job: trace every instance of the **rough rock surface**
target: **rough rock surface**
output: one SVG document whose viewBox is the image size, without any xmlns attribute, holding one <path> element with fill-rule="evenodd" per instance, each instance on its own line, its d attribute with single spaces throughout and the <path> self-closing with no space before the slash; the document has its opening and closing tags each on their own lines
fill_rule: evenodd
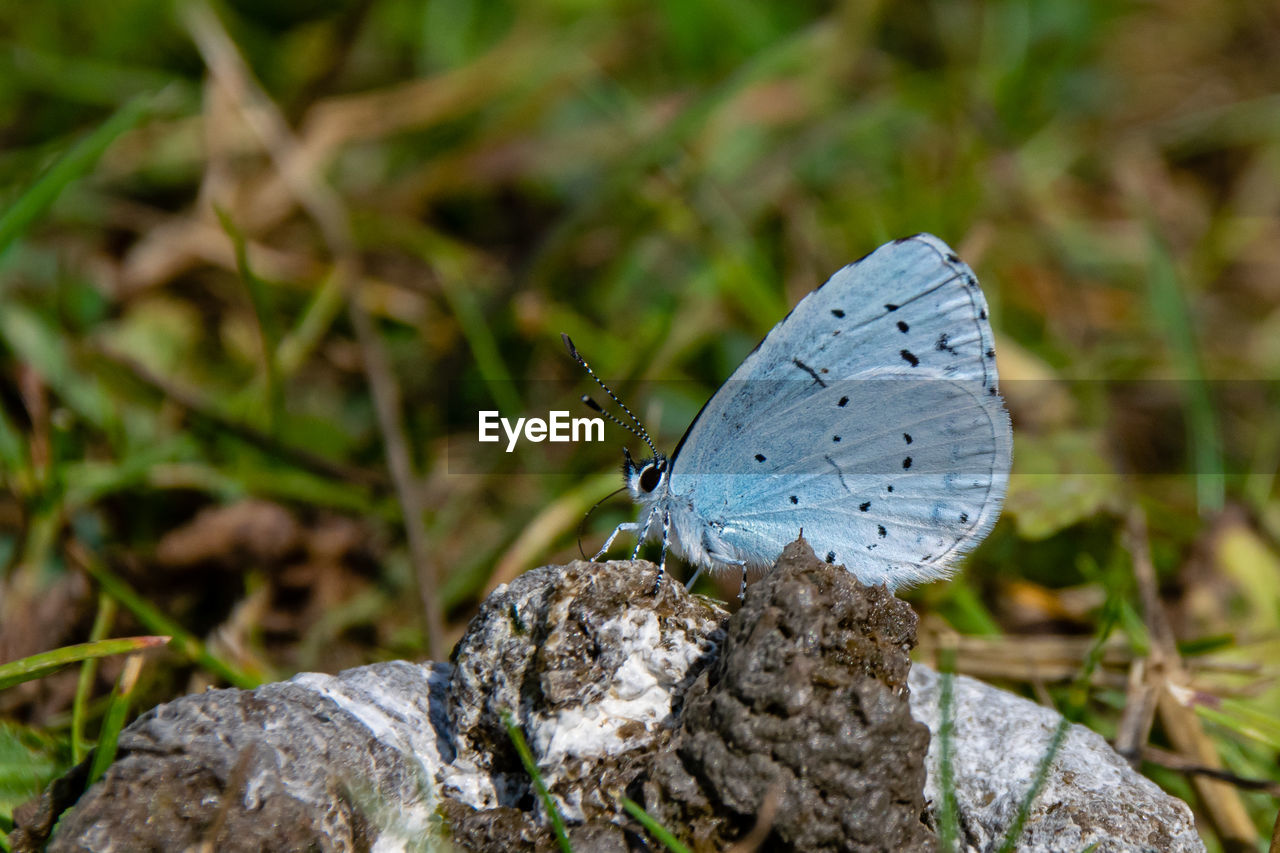
<svg viewBox="0 0 1280 853">
<path fill-rule="evenodd" d="M 658 595 L 650 595 L 657 569 L 649 563 L 615 563 L 606 568 L 578 561 L 564 568 L 550 567 L 527 573 L 491 594 L 452 656 L 455 667 L 448 708 L 458 756 L 442 777 L 444 794 L 478 810 L 525 805 L 531 800 L 529 779 L 513 747 L 501 713 L 509 710 L 528 740 L 546 784 L 566 818 L 575 821 L 618 814 L 617 799 L 647 765 L 650 755 L 666 746 L 688 685 L 714 658 L 723 637 L 723 611 L 713 603 L 688 595 L 678 583 L 663 583 Z"/>
<path fill-rule="evenodd" d="M 1101 853 L 1204 850 L 1188 806 L 1136 772 L 1098 734 L 1080 725 L 1070 725 L 1042 788 L 1027 816 L 1017 849 L 1030 851 L 1091 850 Z M 952 766 L 962 841 L 972 850 L 996 850 L 1051 745 L 1062 717 L 1052 710 L 965 676 L 953 677 L 954 748 Z M 910 676 L 913 714 L 937 733 L 941 724 L 940 675 L 927 667 L 915 665 Z M 936 738 L 930 743 L 928 796 L 936 805 L 941 799 L 938 777 L 939 746 Z"/>
<path fill-rule="evenodd" d="M 308 674 L 252 691 L 224 690 L 189 696 L 147 712 L 127 729 L 109 774 L 81 796 L 83 765 L 19 811 L 14 850 L 37 850 L 62 815 L 50 850 L 140 849 L 182 849 L 202 841 L 222 850 L 418 850 L 446 824 L 456 845 L 473 850 L 557 850 L 503 723 L 502 710 L 510 710 L 570 826 L 576 849 L 610 851 L 654 846 L 616 804 L 615 793 L 643 801 L 676 831 L 714 845 L 749 831 L 767 794 L 778 804 L 768 849 L 868 849 L 877 845 L 863 832 L 895 809 L 888 840 L 920 827 L 924 730 L 902 717 L 909 623 L 882 591 L 853 590 L 841 569 L 816 562 L 768 576 L 750 588 L 745 608 L 732 620 L 715 604 L 690 596 L 675 582 L 650 596 L 655 569 L 650 563 L 576 564 L 529 572 L 488 599 L 449 663 L 373 665 L 333 675 Z M 1202 850 L 1187 808 L 1126 767 L 1094 734 L 1071 730 L 1018 849 L 1082 849 L 1097 839 L 1099 850 Z M 956 679 L 954 764 L 961 827 L 970 849 L 995 849 L 1059 718 L 1050 711 L 969 679 Z M 937 676 L 919 666 L 911 668 L 911 713 L 937 731 Z M 833 804 L 842 799 L 866 817 L 858 822 Z M 829 839 L 842 820 L 852 834 L 841 842 Z M 932 769 L 924 794 L 938 802 Z"/>
<path fill-rule="evenodd" d="M 672 748 L 659 755 L 646 788 L 646 808 L 666 826 L 682 827 L 697 850 L 722 850 L 751 830 L 766 798 L 775 797 L 776 813 L 763 846 L 771 850 L 934 850 L 937 842 L 926 822 L 924 755 L 929 744 L 929 729 L 912 718 L 908 702 L 908 651 L 915 643 L 916 617 L 911 608 L 882 587 L 865 587 L 846 571 L 831 571 L 802 539 L 786 548 L 774 571 L 750 587 L 742 608 L 729 620 L 726 641 L 716 666 L 692 685 Z"/>
<path fill-rule="evenodd" d="M 338 678 L 309 674 L 251 691 L 228 689 L 187 696 L 148 711 L 121 734 L 117 760 L 62 819 L 48 851 L 161 850 L 197 849 L 202 841 L 221 851 L 298 850 L 336 851 L 369 850 L 377 837 L 386 845 L 428 835 L 435 811 L 435 773 L 452 755 L 438 734 L 447 730 L 443 700 L 451 668 L 446 665 L 421 666 L 398 662 L 351 669 Z M 36 849 L 58 814 L 49 805 L 52 787 L 14 837 L 15 850 Z"/>
</svg>

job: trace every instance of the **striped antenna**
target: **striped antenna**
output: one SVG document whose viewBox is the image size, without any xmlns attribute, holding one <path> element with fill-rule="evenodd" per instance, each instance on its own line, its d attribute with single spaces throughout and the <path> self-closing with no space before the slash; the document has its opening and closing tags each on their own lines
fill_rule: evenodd
<svg viewBox="0 0 1280 853">
<path fill-rule="evenodd" d="M 567 334 L 562 333 L 562 338 L 570 355 L 585 369 L 598 386 L 602 388 L 606 393 L 631 419 L 636 424 L 634 428 L 605 410 L 595 401 L 587 395 L 582 396 L 583 403 L 593 410 L 601 414 L 611 421 L 627 430 L 641 439 L 646 443 L 655 457 L 660 455 L 645 428 L 638 418 L 594 372 L 578 351 Z"/>
</svg>

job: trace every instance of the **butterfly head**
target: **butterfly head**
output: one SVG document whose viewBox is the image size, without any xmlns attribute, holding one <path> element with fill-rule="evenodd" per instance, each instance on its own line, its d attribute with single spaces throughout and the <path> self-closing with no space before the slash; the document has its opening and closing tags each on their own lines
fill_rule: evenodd
<svg viewBox="0 0 1280 853">
<path fill-rule="evenodd" d="M 653 456 L 636 462 L 625 447 L 623 469 L 625 485 L 636 503 L 647 504 L 666 494 L 670 465 L 667 457 L 658 451 L 651 437 L 638 418 L 595 373 L 580 354 L 567 335 L 562 334 L 563 341 L 569 353 L 588 373 L 591 377 L 626 414 L 633 423 L 627 423 L 605 410 L 589 396 L 583 395 L 581 400 L 590 408 L 645 442 Z"/>
<path fill-rule="evenodd" d="M 638 503 L 647 503 L 666 491 L 669 468 L 668 458 L 659 452 L 654 457 L 637 461 L 631 456 L 628 449 L 624 448 L 624 457 L 623 470 L 625 483 L 634 501 Z"/>
</svg>

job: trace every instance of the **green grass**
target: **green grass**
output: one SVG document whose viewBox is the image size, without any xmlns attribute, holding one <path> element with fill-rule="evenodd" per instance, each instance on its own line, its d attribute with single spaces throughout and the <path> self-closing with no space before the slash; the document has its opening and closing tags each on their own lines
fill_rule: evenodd
<svg viewBox="0 0 1280 853">
<path fill-rule="evenodd" d="M 642 824 L 649 833 L 673 853 L 691 853 L 690 848 L 685 845 L 669 830 L 663 826 L 651 816 L 638 804 L 623 796 L 620 801 L 625 811 Z"/>
<path fill-rule="evenodd" d="M 91 171 L 105 150 L 124 133 L 142 123 L 153 111 L 152 98 L 144 97 L 131 101 L 95 128 L 84 138 L 72 146 L 18 196 L 17 200 L 0 213 L 0 260 L 11 246 L 22 237 L 48 210 L 67 187 Z"/>
<path fill-rule="evenodd" d="M 133 700 L 141 663 L 141 658 L 133 657 L 127 662 L 112 692 L 103 717 L 98 740 L 91 758 L 87 784 L 92 784 L 101 778 L 114 761 L 117 754 L 119 737 L 127 721 L 130 705 Z"/>
<path fill-rule="evenodd" d="M 955 701 L 954 697 L 955 659 L 954 649 L 944 649 L 939 669 L 939 729 L 937 734 L 939 751 L 938 774 L 938 785 L 942 798 L 936 806 L 940 849 L 946 853 L 951 853 L 959 849 L 960 835 L 954 764 Z"/>
<path fill-rule="evenodd" d="M 548 790 L 529 747 L 512 714 L 504 710 L 501 715 L 512 742 L 541 802 L 550 820 L 555 840 L 564 853 L 572 853 L 572 848 L 568 839 L 564 821 L 554 800 Z"/>
<path fill-rule="evenodd" d="M 69 665 L 97 658 L 133 652 L 150 647 L 161 645 L 169 641 L 170 637 L 135 637 L 99 641 L 61 648 L 0 665 L 0 691 L 24 682 L 43 678 Z"/>
<path fill-rule="evenodd" d="M 1156 580 L 1189 662 L 1232 665 L 1196 675 L 1197 709 L 1230 772 L 1277 783 L 1280 692 L 1260 669 L 1280 655 L 1280 495 L 1277 491 L 1280 307 L 1272 287 L 1280 120 L 1269 53 L 1280 29 L 1260 7 L 1230 3 L 1171 16 L 1154 7 L 1083 0 L 868 4 L 596 4 L 373 0 L 367 3 L 220 5 L 216 14 L 299 142 L 304 167 L 347 209 L 362 265 L 357 293 L 387 354 L 439 585 L 449 635 L 462 629 L 494 575 L 573 558 L 580 513 L 608 492 L 626 435 L 611 429 L 603 446 L 525 445 L 510 455 L 474 443 L 477 408 L 519 417 L 570 408 L 590 387 L 559 344 L 565 331 L 670 451 L 703 402 L 792 304 L 834 270 L 888 239 L 928 230 L 949 241 L 976 270 L 990 302 L 1004 390 L 1015 421 L 1015 474 L 1002 521 L 954 580 L 908 593 L 923 617 L 969 637 L 1094 636 L 1113 615 L 1131 654 L 1149 653 L 1148 630 L 1122 552 L 1124 521 L 1138 507 L 1148 519 Z M 0 631 L 41 639 L 16 657 L 144 632 L 173 635 L 172 652 L 150 659 L 129 707 L 143 709 L 205 683 L 251 685 L 305 666 L 324 669 L 426 653 L 415 567 L 339 269 L 323 231 L 294 203 L 233 99 L 214 98 L 192 36 L 167 0 L 119 4 L 11 6 L 0 17 L 0 477 Z M 109 663 L 47 676 L 68 708 L 13 702 L 5 713 L 57 747 L 23 748 L 38 776 L 96 741 L 116 674 Z M 253 499 L 281 506 L 296 528 L 289 549 L 218 532 L 199 513 Z M 1123 711 L 1124 692 L 1060 679 L 1041 693 L 1108 735 Z M 586 550 L 634 511 L 618 497 L 591 516 Z M 1260 843 L 1271 831 L 1276 802 L 1254 792 L 1243 798 Z M 1152 778 L 1205 809 L 1185 776 L 1144 764 Z M 166 556 L 211 541 L 225 543 L 192 563 Z M 1223 840 L 1201 820 L 1211 850 Z"/>
</svg>

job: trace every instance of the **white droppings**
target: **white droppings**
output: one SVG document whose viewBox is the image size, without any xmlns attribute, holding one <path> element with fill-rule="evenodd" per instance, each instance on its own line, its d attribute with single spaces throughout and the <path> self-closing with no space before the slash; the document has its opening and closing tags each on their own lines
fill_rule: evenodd
<svg viewBox="0 0 1280 853">
<path fill-rule="evenodd" d="M 649 732 L 670 719 L 672 711 L 673 689 L 704 651 L 695 643 L 661 643 L 662 632 L 657 614 L 651 610 L 635 611 L 600 625 L 600 639 L 623 652 L 623 662 L 605 681 L 609 686 L 599 701 L 562 710 L 534 721 L 530 733 L 531 743 L 543 766 L 556 767 L 568 759 L 613 755 L 638 747 L 633 724 L 640 723 Z M 625 726 L 630 730 L 625 737 L 621 732 Z"/>
</svg>

